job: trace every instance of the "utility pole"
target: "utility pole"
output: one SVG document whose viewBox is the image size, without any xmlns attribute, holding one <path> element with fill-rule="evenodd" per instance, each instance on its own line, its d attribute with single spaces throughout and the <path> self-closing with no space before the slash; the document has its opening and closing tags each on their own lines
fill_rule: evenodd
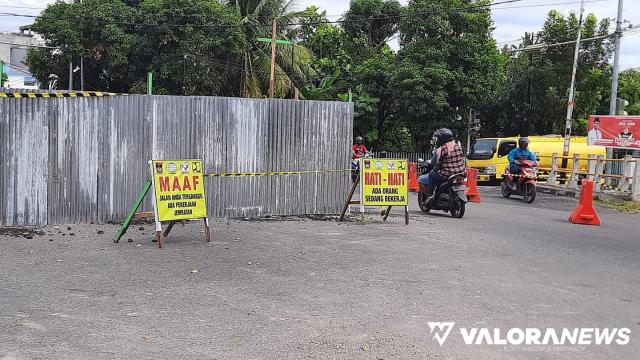
<svg viewBox="0 0 640 360">
<path fill-rule="evenodd" d="M 581 0 L 581 3 L 576 43 L 575 47 L 574 60 L 572 72 L 571 86 L 569 91 L 569 95 L 565 128 L 564 143 L 563 150 L 562 169 L 566 169 L 568 165 L 568 158 L 570 147 L 570 140 L 572 128 L 572 118 L 575 99 L 575 81 L 580 49 L 580 43 L 584 9 L 584 0 Z"/>
<path fill-rule="evenodd" d="M 617 95 L 619 75 L 619 69 L 620 47 L 621 40 L 622 34 L 622 24 L 623 0 L 618 0 L 618 8 L 616 24 L 615 37 L 615 45 L 614 60 L 612 76 L 611 94 L 610 105 L 610 115 L 616 115 Z"/>
<path fill-rule="evenodd" d="M 533 63 L 533 52 L 529 52 L 528 80 L 527 89 L 527 99 L 526 118 L 525 122 L 526 124 L 526 128 L 523 136 L 528 136 L 531 129 L 531 110 L 532 106 L 531 101 L 531 96 L 533 80 L 532 81 Z M 533 34 L 532 37 L 533 40 Z"/>
<path fill-rule="evenodd" d="M 610 110 L 609 115 L 616 115 L 617 105 L 617 96 L 619 76 L 619 63 L 623 20 L 622 16 L 623 10 L 623 0 L 618 0 L 618 9 L 616 22 L 615 41 L 614 64 L 613 63 L 610 105 Z M 613 149 L 607 146 L 606 151 L 606 158 L 614 158 Z M 611 172 L 612 162 L 606 162 L 605 169 L 605 173 L 610 174 Z M 606 178 L 607 184 L 610 184 L 611 178 Z"/>
<path fill-rule="evenodd" d="M 69 81 L 68 90 L 71 91 L 73 90 L 73 64 L 71 59 L 70 58 L 69 65 Z"/>
<path fill-rule="evenodd" d="M 270 99 L 274 97 L 275 85 L 275 72 L 276 50 L 276 39 L 277 23 L 276 19 L 272 19 L 272 28 L 271 51 L 271 61 L 270 78 L 269 95 Z"/>
<path fill-rule="evenodd" d="M 80 62 L 80 90 L 84 92 L 84 64 L 83 53 L 81 53 Z M 80 26 L 82 35 L 81 42 L 85 41 L 84 40 L 83 31 L 84 30 L 83 25 L 82 18 L 81 21 Z M 82 4 L 82 0 L 76 0 L 81 4 Z M 76 2 L 75 0 L 74 3 Z"/>
<path fill-rule="evenodd" d="M 271 42 L 271 67 L 270 76 L 269 93 L 269 97 L 272 98 L 275 96 L 275 77 L 276 55 L 276 48 L 277 44 L 291 45 L 292 59 L 292 65 L 295 59 L 294 56 L 294 45 L 292 41 L 280 39 L 276 39 L 277 23 L 276 18 L 272 22 L 272 35 L 271 39 L 267 38 L 257 38 L 256 40 L 259 42 Z M 293 83 L 293 79 L 291 79 L 292 86 L 294 87 L 293 94 L 294 99 L 298 100 L 299 96 L 298 90 Z M 246 89 L 246 83 L 245 86 Z"/>
<path fill-rule="evenodd" d="M 467 131 L 467 135 L 466 154 L 469 154 L 470 152 L 471 132 L 471 124 L 473 120 L 473 114 L 474 110 L 470 108 L 469 113 L 468 124 Z"/>
</svg>

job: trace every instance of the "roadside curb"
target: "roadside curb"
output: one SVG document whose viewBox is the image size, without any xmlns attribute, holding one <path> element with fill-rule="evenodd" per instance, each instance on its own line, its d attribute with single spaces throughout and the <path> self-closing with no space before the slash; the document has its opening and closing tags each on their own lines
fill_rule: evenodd
<svg viewBox="0 0 640 360">
<path fill-rule="evenodd" d="M 580 194 L 580 190 L 574 189 L 570 189 L 545 185 L 539 185 L 538 183 L 537 187 L 540 192 L 554 195 L 558 196 L 562 196 L 574 198 L 578 198 Z M 615 202 L 622 202 L 631 200 L 631 194 L 608 192 L 601 192 L 599 193 L 594 193 L 593 198 L 604 201 Z"/>
</svg>

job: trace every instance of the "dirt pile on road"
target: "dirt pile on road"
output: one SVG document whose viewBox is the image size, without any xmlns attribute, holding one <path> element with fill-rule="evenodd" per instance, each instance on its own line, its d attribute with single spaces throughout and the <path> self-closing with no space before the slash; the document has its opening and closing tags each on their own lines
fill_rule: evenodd
<svg viewBox="0 0 640 360">
<path fill-rule="evenodd" d="M 33 228 L 17 227 L 0 227 L 0 235 L 3 235 L 15 237 L 23 237 L 27 239 L 33 239 L 34 236 L 42 236 L 46 234 L 44 232 Z"/>
</svg>

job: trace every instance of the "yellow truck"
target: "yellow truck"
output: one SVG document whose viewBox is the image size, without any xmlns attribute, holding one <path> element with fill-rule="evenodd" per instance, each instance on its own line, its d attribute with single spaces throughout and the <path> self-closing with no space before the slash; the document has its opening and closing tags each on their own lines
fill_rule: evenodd
<svg viewBox="0 0 640 360">
<path fill-rule="evenodd" d="M 504 138 L 481 138 L 474 141 L 467 156 L 467 165 L 472 168 L 478 169 L 478 181 L 494 183 L 501 180 L 505 167 L 509 164 L 507 156 L 512 149 L 516 148 L 519 137 L 506 137 Z M 551 157 L 554 152 L 561 156 L 563 152 L 563 146 L 564 138 L 559 135 L 548 135 L 544 136 L 530 136 L 529 150 L 534 153 L 538 153 L 539 157 L 539 168 L 551 168 Z M 574 154 L 578 154 L 582 157 L 586 157 L 591 154 L 596 155 L 606 155 L 605 147 L 599 146 L 587 146 L 587 137 L 572 137 L 569 155 L 572 158 Z M 587 162 L 584 161 L 580 163 L 581 170 L 586 170 Z M 574 162 L 569 158 L 567 168 L 572 168 Z"/>
</svg>

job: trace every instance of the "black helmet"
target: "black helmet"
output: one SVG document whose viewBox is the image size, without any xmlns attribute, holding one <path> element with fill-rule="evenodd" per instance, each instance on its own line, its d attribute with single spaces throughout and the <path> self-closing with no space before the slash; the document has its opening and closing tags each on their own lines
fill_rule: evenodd
<svg viewBox="0 0 640 360">
<path fill-rule="evenodd" d="M 433 136 L 436 140 L 436 146 L 441 146 L 452 140 L 453 140 L 454 136 L 452 131 L 450 129 L 446 128 L 442 128 L 436 131 L 435 131 Z"/>
<path fill-rule="evenodd" d="M 528 137 L 520 137 L 518 141 L 518 146 L 523 149 L 527 147 L 530 141 Z"/>
<path fill-rule="evenodd" d="M 362 137 L 361 136 L 357 136 L 355 139 L 356 144 L 363 144 L 364 141 Z"/>
</svg>

